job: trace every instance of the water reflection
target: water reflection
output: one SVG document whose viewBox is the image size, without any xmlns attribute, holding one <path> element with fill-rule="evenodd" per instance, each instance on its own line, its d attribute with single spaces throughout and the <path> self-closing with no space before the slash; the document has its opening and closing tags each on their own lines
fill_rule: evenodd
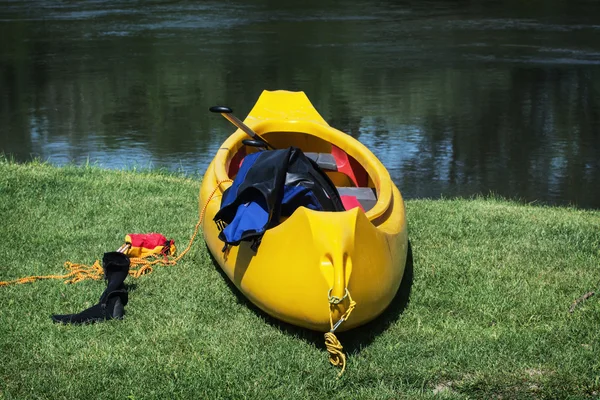
<svg viewBox="0 0 600 400">
<path fill-rule="evenodd" d="M 202 172 L 231 128 L 206 110 L 213 104 L 230 104 L 239 116 L 246 115 L 263 89 L 304 90 L 330 124 L 349 133 L 370 147 L 388 169 L 406 197 L 464 196 L 493 192 L 509 197 L 600 208 L 600 109 L 597 104 L 600 87 L 600 25 L 596 20 L 600 6 L 586 0 L 566 7 L 559 0 L 536 6 L 515 2 L 474 2 L 420 1 L 338 4 L 334 3 L 250 1 L 229 3 L 94 1 L 77 4 L 43 0 L 0 1 L 0 146 L 0 150 L 24 161 L 37 156 L 57 164 L 92 161 L 109 168 L 136 166 L 165 167 L 190 173 Z"/>
</svg>

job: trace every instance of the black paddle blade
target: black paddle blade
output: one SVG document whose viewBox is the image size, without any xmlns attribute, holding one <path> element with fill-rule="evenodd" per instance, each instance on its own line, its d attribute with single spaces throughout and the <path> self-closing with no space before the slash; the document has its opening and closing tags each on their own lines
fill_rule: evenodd
<svg viewBox="0 0 600 400">
<path fill-rule="evenodd" d="M 230 108 L 225 106 L 214 106 L 209 108 L 209 111 L 215 113 L 226 113 L 228 114 L 233 112 L 234 111 Z"/>
</svg>

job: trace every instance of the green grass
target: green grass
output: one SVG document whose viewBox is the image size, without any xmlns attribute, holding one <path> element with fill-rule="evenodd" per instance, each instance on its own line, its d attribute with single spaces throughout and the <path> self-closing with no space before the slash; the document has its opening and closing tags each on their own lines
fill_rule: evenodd
<svg viewBox="0 0 600 400">
<path fill-rule="evenodd" d="M 49 314 L 77 312 L 96 303 L 104 287 L 102 282 L 88 281 L 69 286 L 55 280 L 0 288 L 0 399 L 49 398 L 147 399 L 152 398 L 376 398 L 598 398 L 600 391 L 600 294 L 582 303 L 572 314 L 567 311 L 573 300 L 598 287 L 600 276 L 600 212 L 527 205 L 495 198 L 465 200 L 415 200 L 406 202 L 414 260 L 410 301 L 405 305 L 403 293 L 384 315 L 368 326 L 337 335 L 350 355 L 347 372 L 336 380 L 338 370 L 328 363 L 322 335 L 279 323 L 250 306 L 212 263 L 201 237 L 178 266 L 156 268 L 154 272 L 137 280 L 128 277 L 130 299 L 125 320 L 83 326 L 53 325 Z M 35 274 L 59 274 L 65 260 L 88 263 L 119 247 L 126 233 L 158 231 L 175 240 L 181 250 L 186 245 L 197 219 L 198 180 L 161 172 L 108 171 L 93 167 L 53 167 L 40 163 L 19 164 L 0 160 L 0 281 Z"/>
</svg>

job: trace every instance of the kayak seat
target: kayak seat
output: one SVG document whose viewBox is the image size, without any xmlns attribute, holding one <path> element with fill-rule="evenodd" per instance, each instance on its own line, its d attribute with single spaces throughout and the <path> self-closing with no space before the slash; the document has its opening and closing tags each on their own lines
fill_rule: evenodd
<svg viewBox="0 0 600 400">
<path fill-rule="evenodd" d="M 365 187 L 336 187 L 346 210 L 349 210 L 356 207 L 360 207 L 365 212 L 374 207 L 377 201 L 375 190 L 373 188 Z"/>
<path fill-rule="evenodd" d="M 324 170 L 329 171 L 337 171 L 337 163 L 335 157 L 331 154 L 327 153 L 305 152 L 304 154 L 310 159 L 315 162 L 316 162 L 319 167 Z"/>
</svg>

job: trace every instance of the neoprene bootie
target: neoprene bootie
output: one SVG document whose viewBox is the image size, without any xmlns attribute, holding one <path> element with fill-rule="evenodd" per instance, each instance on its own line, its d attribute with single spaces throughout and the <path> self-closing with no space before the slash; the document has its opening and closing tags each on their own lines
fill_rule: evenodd
<svg viewBox="0 0 600 400">
<path fill-rule="evenodd" d="M 107 282 L 107 287 L 100 297 L 99 303 L 77 314 L 56 315 L 52 315 L 53 321 L 59 323 L 68 323 L 79 324 L 114 319 L 122 319 L 124 314 L 124 307 L 128 301 L 128 292 L 124 285 L 124 281 L 128 274 L 130 265 L 130 260 L 125 254 L 118 252 L 109 252 L 104 254 L 103 259 L 103 263 L 104 277 Z"/>
</svg>

